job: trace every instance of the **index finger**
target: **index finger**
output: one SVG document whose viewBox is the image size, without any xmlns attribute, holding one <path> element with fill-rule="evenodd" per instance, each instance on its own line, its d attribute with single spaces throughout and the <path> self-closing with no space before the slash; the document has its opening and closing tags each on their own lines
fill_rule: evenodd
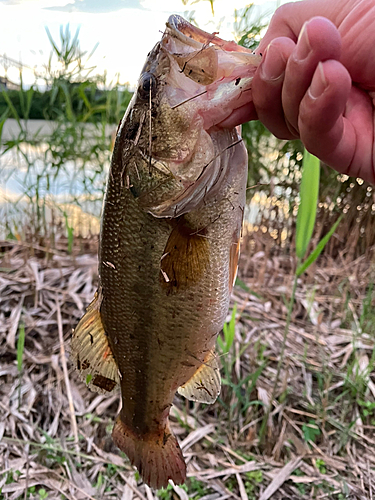
<svg viewBox="0 0 375 500">
<path fill-rule="evenodd" d="M 285 4 L 278 8 L 271 19 L 270 24 L 256 51 L 258 53 L 262 53 L 274 38 L 285 37 L 289 38 L 296 43 L 300 32 L 305 22 L 309 20 L 313 17 L 320 16 L 326 17 L 330 20 L 337 26 L 338 21 L 336 16 L 340 15 L 344 17 L 345 4 L 344 0 L 327 2 L 326 0 L 304 0 Z"/>
</svg>

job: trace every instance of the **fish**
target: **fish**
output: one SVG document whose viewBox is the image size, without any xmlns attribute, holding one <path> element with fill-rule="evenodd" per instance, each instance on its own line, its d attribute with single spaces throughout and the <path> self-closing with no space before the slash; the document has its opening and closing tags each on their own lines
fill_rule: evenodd
<svg viewBox="0 0 375 500">
<path fill-rule="evenodd" d="M 220 127 L 220 123 L 251 99 L 251 81 L 261 58 L 248 50 L 195 27 L 178 15 L 168 18 L 162 38 L 148 54 L 135 92 L 118 129 L 111 161 L 102 213 L 99 248 L 99 286 L 94 298 L 73 333 L 71 344 L 72 355 L 81 377 L 92 391 L 108 394 L 120 386 L 122 406 L 112 431 L 112 438 L 116 446 L 126 454 L 146 484 L 155 489 L 167 487 L 169 480 L 179 485 L 186 480 L 186 466 L 180 446 L 170 427 L 168 417 L 176 391 L 190 401 L 213 403 L 220 393 L 219 361 L 215 353 L 215 341 L 224 323 L 237 270 L 241 229 L 245 203 L 247 175 L 247 153 L 238 130 Z"/>
</svg>

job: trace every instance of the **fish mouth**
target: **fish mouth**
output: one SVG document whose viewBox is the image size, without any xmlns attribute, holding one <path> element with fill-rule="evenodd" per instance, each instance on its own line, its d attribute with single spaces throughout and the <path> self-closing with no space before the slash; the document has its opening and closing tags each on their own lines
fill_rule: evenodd
<svg viewBox="0 0 375 500">
<path fill-rule="evenodd" d="M 216 32 L 211 34 L 193 25 L 180 16 L 178 15 L 171 15 L 166 24 L 167 30 L 183 43 L 199 49 L 204 45 L 213 44 L 227 51 L 250 53 L 250 51 L 232 41 L 226 41 L 218 37 Z"/>
<path fill-rule="evenodd" d="M 168 18 L 165 32 L 161 41 L 161 46 L 178 65 L 180 72 L 189 79 L 200 86 L 205 86 L 207 91 L 217 92 L 217 84 L 225 84 L 242 80 L 242 85 L 248 87 L 256 68 L 260 64 L 261 56 L 255 54 L 247 48 L 238 45 L 233 41 L 227 41 L 222 39 L 215 33 L 210 34 L 201 29 L 194 26 L 178 15 L 173 15 Z"/>
<path fill-rule="evenodd" d="M 153 159 L 166 164 L 178 187 L 171 197 L 167 196 L 148 207 L 148 211 L 157 217 L 176 217 L 202 206 L 215 196 L 225 182 L 232 157 L 241 157 L 243 146 L 235 147 L 242 141 L 235 130 L 224 130 L 219 126 L 236 108 L 245 104 L 251 99 L 251 81 L 261 58 L 232 41 L 226 41 L 218 37 L 216 33 L 208 33 L 194 26 L 178 15 L 173 15 L 168 18 L 163 36 L 157 47 L 157 56 L 151 55 L 148 65 L 156 68 L 157 77 L 164 84 L 159 86 L 159 118 L 154 122 L 167 125 L 162 135 L 168 139 L 154 144 L 152 152 Z M 168 71 L 163 71 L 161 61 L 168 60 Z"/>
</svg>

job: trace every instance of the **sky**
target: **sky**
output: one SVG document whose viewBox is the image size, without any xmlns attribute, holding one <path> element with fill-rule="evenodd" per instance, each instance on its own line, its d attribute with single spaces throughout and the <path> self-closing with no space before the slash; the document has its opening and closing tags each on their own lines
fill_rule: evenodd
<svg viewBox="0 0 375 500">
<path fill-rule="evenodd" d="M 233 19 L 234 9 L 244 8 L 250 0 L 215 0 L 214 5 L 215 18 L 212 16 L 210 1 L 178 0 L 0 0 L 0 75 L 4 77 L 4 55 L 30 67 L 23 70 L 23 79 L 26 85 L 34 84 L 34 67 L 41 73 L 49 58 L 51 46 L 46 33 L 47 27 L 55 41 L 59 42 L 60 27 L 68 24 L 73 35 L 79 27 L 80 48 L 89 53 L 98 45 L 90 60 L 90 65 L 96 65 L 96 72 L 100 74 L 107 73 L 107 82 L 115 82 L 118 78 L 121 83 L 135 85 L 147 54 L 159 39 L 169 15 L 175 13 L 185 16 L 193 15 L 199 26 L 210 32 L 219 31 L 222 38 L 233 39 Z M 264 16 L 269 19 L 272 13 L 285 0 L 254 0 L 253 17 Z M 13 81 L 19 81 L 19 70 L 11 65 L 7 70 L 7 77 Z"/>
</svg>

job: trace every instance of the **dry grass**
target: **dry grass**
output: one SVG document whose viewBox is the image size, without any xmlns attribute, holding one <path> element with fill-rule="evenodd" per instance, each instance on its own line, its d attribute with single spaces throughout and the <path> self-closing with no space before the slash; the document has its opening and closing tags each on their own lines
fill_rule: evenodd
<svg viewBox="0 0 375 500">
<path fill-rule="evenodd" d="M 221 356 L 223 368 L 223 389 L 219 401 L 213 406 L 199 405 L 177 398 L 171 412 L 172 427 L 179 439 L 188 463 L 188 482 L 185 488 L 172 487 L 157 493 L 144 486 L 127 461 L 112 444 L 109 432 L 119 408 L 119 394 L 108 397 L 91 393 L 79 380 L 69 360 L 69 336 L 96 288 L 97 275 L 96 242 L 76 244 L 72 256 L 65 253 L 66 242 L 60 239 L 54 251 L 35 245 L 0 242 L 0 499 L 119 499 L 186 498 L 260 500 L 292 498 L 372 499 L 375 494 L 375 434 L 374 333 L 375 315 L 371 310 L 375 270 L 369 256 L 351 262 L 326 260 L 308 273 L 298 285 L 296 301 L 279 380 L 275 381 L 293 278 L 292 258 L 257 249 L 251 260 L 243 251 L 240 273 L 241 285 L 235 288 L 233 302 L 237 305 L 234 325 L 234 341 L 227 353 Z M 264 440 L 259 435 L 262 421 L 271 404 Z M 23 330 L 26 344 L 21 348 Z"/>
</svg>

